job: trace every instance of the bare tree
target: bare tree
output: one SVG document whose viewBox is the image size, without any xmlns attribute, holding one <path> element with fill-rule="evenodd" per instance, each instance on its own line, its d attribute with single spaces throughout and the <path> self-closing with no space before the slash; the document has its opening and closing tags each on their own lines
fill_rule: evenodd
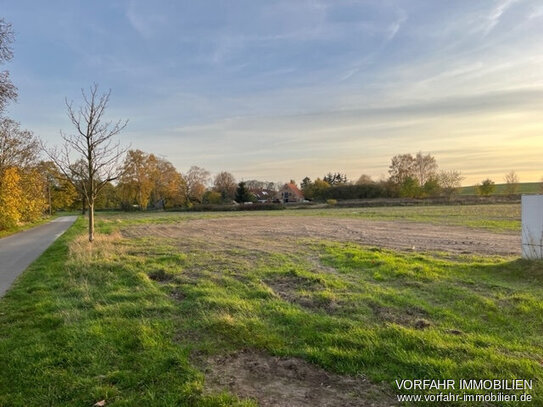
<svg viewBox="0 0 543 407">
<path fill-rule="evenodd" d="M 246 185 L 246 186 L 249 190 L 258 189 L 267 189 L 273 191 L 277 191 L 286 183 L 281 181 L 279 182 L 262 181 L 256 180 L 247 180 L 249 181 L 244 181 Z"/>
<path fill-rule="evenodd" d="M 83 105 L 74 110 L 73 103 L 66 100 L 67 114 L 76 130 L 75 134 L 69 134 L 61 133 L 64 143 L 61 149 L 45 150 L 46 152 L 67 178 L 71 180 L 75 187 L 80 189 L 89 211 L 89 222 L 88 226 L 89 242 L 94 241 L 94 211 L 96 198 L 101 189 L 110 182 L 119 178 L 122 172 L 122 160 L 128 148 L 122 148 L 119 142 L 114 139 L 127 125 L 128 120 L 121 120 L 114 122 L 104 120 L 104 116 L 109 100 L 111 90 L 98 95 L 98 84 L 91 85 L 88 95 L 82 88 Z"/>
<path fill-rule="evenodd" d="M 415 176 L 415 158 L 410 154 L 401 154 L 393 157 L 390 164 L 389 169 L 390 181 L 395 184 L 399 185 L 403 183 L 407 178 Z"/>
<path fill-rule="evenodd" d="M 194 201 L 200 203 L 202 202 L 202 199 L 206 189 L 206 184 L 208 183 L 210 175 L 209 171 L 197 166 L 192 166 L 184 177 L 186 181 L 187 195 L 190 201 Z"/>
<path fill-rule="evenodd" d="M 4 19 L 0 18 L 0 65 L 8 61 L 14 56 L 10 45 L 13 41 L 14 37 L 11 25 L 12 24 L 6 23 Z M 14 100 L 17 95 L 17 89 L 10 80 L 8 71 L 0 71 L 0 112 L 2 111 L 9 100 Z"/>
<path fill-rule="evenodd" d="M 509 195 L 513 195 L 517 193 L 518 193 L 519 184 L 519 180 L 518 176 L 514 170 L 511 171 L 505 175 L 504 179 L 506 184 L 505 187 L 505 193 Z"/>
<path fill-rule="evenodd" d="M 236 181 L 233 175 L 229 172 L 223 171 L 216 175 L 214 179 L 214 187 L 215 191 L 221 193 L 222 200 L 230 200 L 234 199 L 237 187 Z"/>
<path fill-rule="evenodd" d="M 464 178 L 459 171 L 453 170 L 447 171 L 441 171 L 438 176 L 438 181 L 441 188 L 442 193 L 449 199 L 458 192 L 461 186 L 461 183 Z"/>
<path fill-rule="evenodd" d="M 424 156 L 422 152 L 418 152 L 414 159 L 414 174 L 420 186 L 424 186 L 426 182 L 435 177 L 438 166 L 435 158 L 429 154 L 425 155 Z"/>
<path fill-rule="evenodd" d="M 7 168 L 12 167 L 16 167 L 25 168 L 35 164 L 39 155 L 39 143 L 37 138 L 29 131 L 21 129 L 18 123 L 10 119 L 4 118 L 0 118 L 0 173 Z"/>
</svg>

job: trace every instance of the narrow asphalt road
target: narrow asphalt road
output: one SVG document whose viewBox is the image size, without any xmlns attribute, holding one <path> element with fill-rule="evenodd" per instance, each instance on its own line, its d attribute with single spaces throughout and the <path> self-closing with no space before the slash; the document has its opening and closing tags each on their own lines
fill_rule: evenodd
<svg viewBox="0 0 543 407">
<path fill-rule="evenodd" d="M 64 216 L 56 219 L 46 224 L 0 239 L 0 297 L 2 297 L 17 277 L 22 272 L 36 259 L 60 236 L 69 228 L 77 218 L 77 216 Z"/>
</svg>

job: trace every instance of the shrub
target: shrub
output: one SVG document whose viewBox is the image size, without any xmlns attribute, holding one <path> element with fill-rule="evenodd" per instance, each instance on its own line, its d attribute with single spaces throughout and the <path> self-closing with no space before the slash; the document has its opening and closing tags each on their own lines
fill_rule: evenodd
<svg viewBox="0 0 543 407">
<path fill-rule="evenodd" d="M 488 196 L 492 194 L 495 190 L 495 182 L 489 179 L 486 179 L 482 181 L 480 185 L 478 185 L 477 190 L 478 194 L 482 196 Z"/>
<path fill-rule="evenodd" d="M 220 192 L 212 191 L 206 191 L 206 192 L 203 196 L 203 203 L 208 204 L 219 204 L 223 201 L 222 196 Z"/>
<path fill-rule="evenodd" d="M 426 181 L 422 188 L 423 196 L 426 197 L 436 197 L 440 195 L 441 191 L 441 187 L 439 183 L 439 181 L 437 177 L 433 177 Z"/>
<path fill-rule="evenodd" d="M 256 203 L 252 204 L 228 205 L 201 204 L 190 207 L 179 209 L 176 210 L 192 212 L 219 211 L 247 211 L 270 210 L 281 210 L 286 208 L 284 204 L 270 203 Z"/>
<path fill-rule="evenodd" d="M 400 190 L 400 196 L 407 198 L 413 198 L 417 197 L 421 195 L 421 188 L 417 180 L 413 177 L 406 177 L 401 185 Z"/>
<path fill-rule="evenodd" d="M 324 201 L 328 199 L 342 200 L 353 199 L 368 199 L 384 197 L 389 197 L 390 194 L 382 183 L 371 183 L 373 184 L 353 185 L 344 185 L 332 186 L 315 193 L 315 198 Z"/>
<path fill-rule="evenodd" d="M 281 210 L 286 208 L 285 205 L 278 203 L 253 203 L 255 204 L 245 205 L 240 205 L 236 206 L 237 210 L 244 211 L 266 210 Z"/>
</svg>

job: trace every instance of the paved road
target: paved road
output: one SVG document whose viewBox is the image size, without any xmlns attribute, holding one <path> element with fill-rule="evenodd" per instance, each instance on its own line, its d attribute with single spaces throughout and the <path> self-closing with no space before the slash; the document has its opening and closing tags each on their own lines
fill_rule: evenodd
<svg viewBox="0 0 543 407">
<path fill-rule="evenodd" d="M 18 275 L 22 272 L 50 246 L 54 241 L 68 229 L 78 217 L 76 216 L 64 216 L 56 219 L 46 224 L 0 239 L 0 297 L 4 295 Z"/>
</svg>

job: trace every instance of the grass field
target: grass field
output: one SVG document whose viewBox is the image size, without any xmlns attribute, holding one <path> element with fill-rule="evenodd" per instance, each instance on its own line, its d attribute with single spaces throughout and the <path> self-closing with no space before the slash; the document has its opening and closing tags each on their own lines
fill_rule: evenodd
<svg viewBox="0 0 543 407">
<path fill-rule="evenodd" d="M 518 189 L 517 193 L 522 194 L 541 194 L 543 191 L 541 182 L 528 182 L 524 183 L 519 183 Z M 460 195 L 477 195 L 477 186 L 468 186 L 460 188 Z M 498 195 L 502 194 L 506 194 L 506 184 L 496 184 L 496 188 L 494 194 Z"/>
<path fill-rule="evenodd" d="M 464 226 L 472 228 L 485 229 L 497 232 L 513 232 L 520 231 L 521 223 L 521 209 L 520 204 L 491 204 L 487 205 L 464 205 L 448 206 L 444 205 L 426 206 L 382 207 L 348 208 L 284 210 L 280 211 L 257 211 L 258 214 L 268 216 L 305 216 L 339 218 L 345 218 L 394 221 L 404 221 L 428 223 L 437 225 Z M 124 225 L 135 225 L 149 223 L 162 224 L 175 222 L 186 219 L 207 219 L 220 217 L 251 216 L 254 212 L 241 212 L 197 212 L 129 213 L 123 212 L 111 213 L 103 213 L 106 217 L 113 218 Z M 114 227 L 113 223 L 109 222 L 101 226 L 107 228 Z"/>
<path fill-rule="evenodd" d="M 242 396 L 264 397 L 267 391 L 261 382 L 246 383 L 241 397 L 238 390 L 239 381 L 222 389 L 211 382 L 232 369 L 234 359 L 242 350 L 246 363 L 271 366 L 271 355 L 278 356 L 305 369 L 322 369 L 334 376 L 334 387 L 351 382 L 352 394 L 341 395 L 359 406 L 369 393 L 377 405 L 390 405 L 394 398 L 394 380 L 409 378 L 522 378 L 534 380 L 535 405 L 543 405 L 543 264 L 511 258 L 452 255 L 448 253 L 418 253 L 400 252 L 323 239 L 248 238 L 230 242 L 227 235 L 208 235 L 205 229 L 188 234 L 185 227 L 194 219 L 247 215 L 242 213 L 185 214 L 175 213 L 141 214 L 99 214 L 97 239 L 91 248 L 85 240 L 82 218 L 34 264 L 0 302 L 0 406 L 90 406 L 104 398 L 109 406 L 203 406 L 256 405 L 255 401 Z M 499 205 L 480 209 L 469 218 L 463 207 L 429 210 L 427 215 L 415 208 L 372 210 L 285 211 L 249 215 L 256 216 L 370 217 L 486 227 L 500 213 L 511 213 L 513 207 Z M 507 227 L 490 226 L 491 230 L 515 230 L 513 214 Z M 304 378 L 294 377 L 292 383 L 302 385 Z"/>
<path fill-rule="evenodd" d="M 521 221 L 520 204 L 498 204 L 494 205 L 427 206 L 386 207 L 364 208 L 341 208 L 330 210 L 291 211 L 292 214 L 315 216 L 326 216 L 356 218 L 378 220 L 407 221 L 429 223 L 437 225 L 462 226 L 491 230 L 496 232 L 515 231 L 520 231 Z"/>
</svg>

